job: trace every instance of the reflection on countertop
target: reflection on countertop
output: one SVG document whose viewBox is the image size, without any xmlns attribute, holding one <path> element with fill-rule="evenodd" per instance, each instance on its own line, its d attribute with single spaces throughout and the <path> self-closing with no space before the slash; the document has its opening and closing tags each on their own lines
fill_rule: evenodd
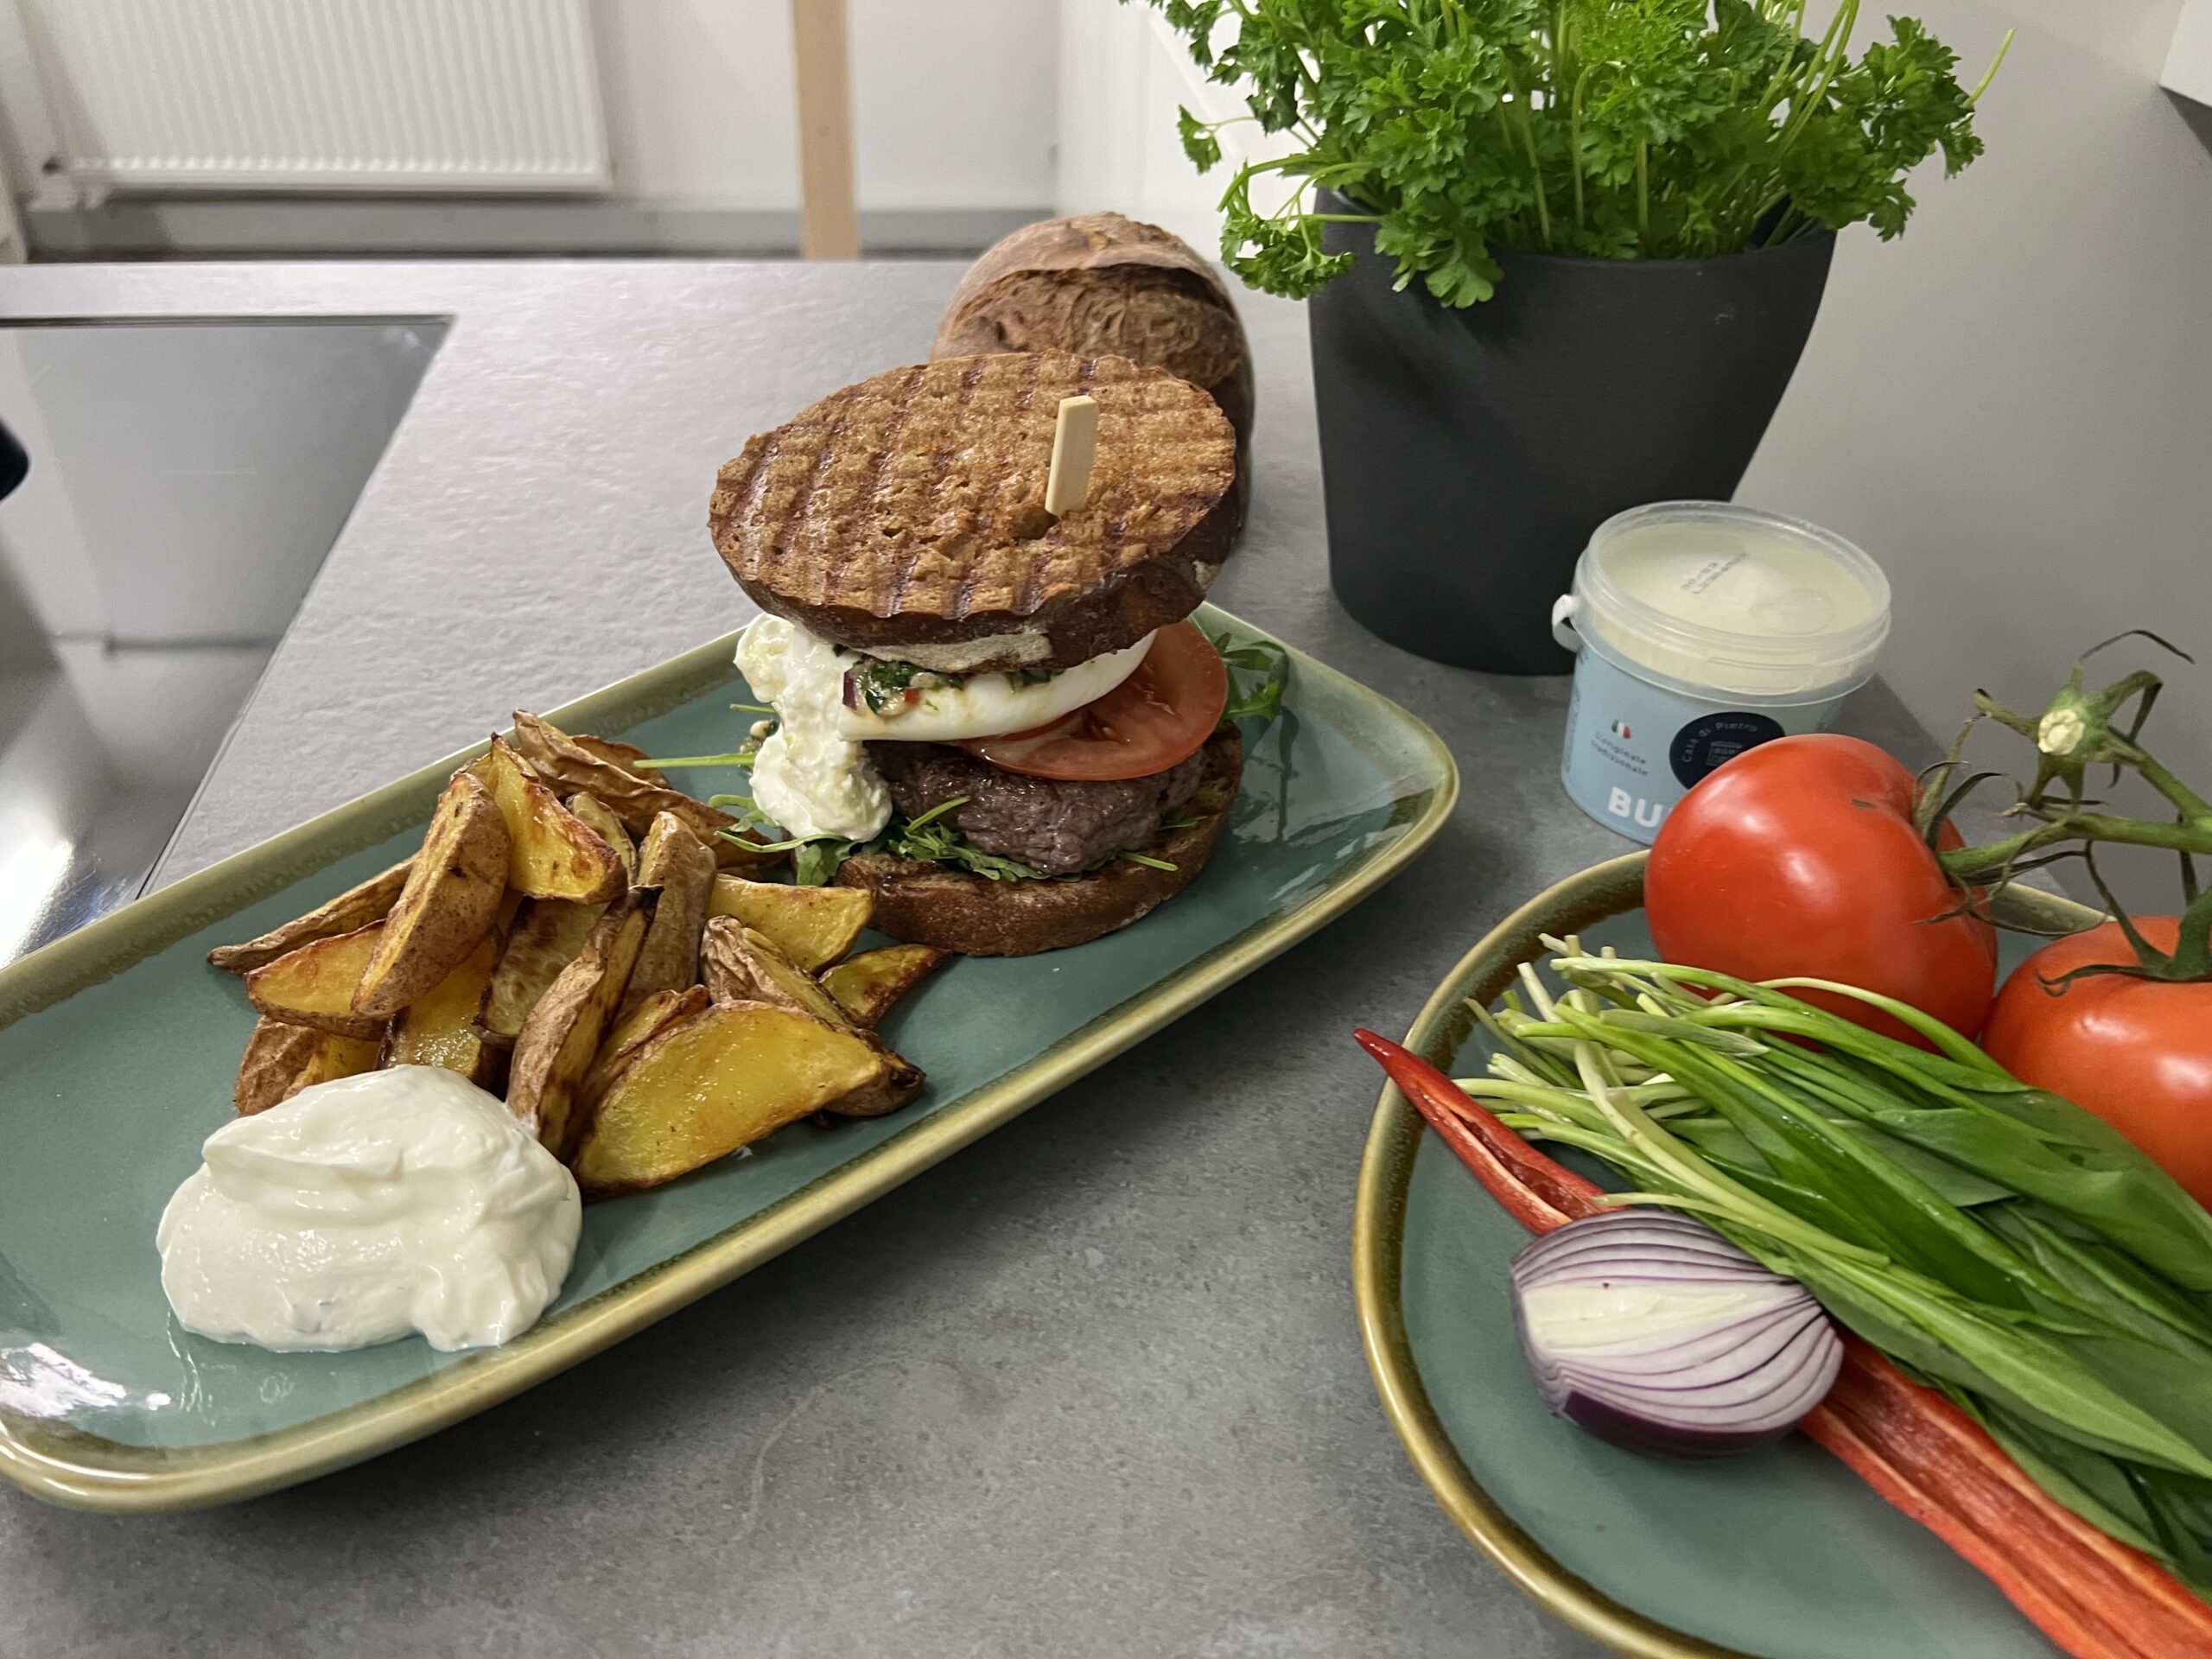
<svg viewBox="0 0 2212 1659">
<path fill-rule="evenodd" d="M 45 944 L 137 895 L 152 872 L 384 450 L 444 332 L 436 320 L 388 321 L 54 324 L 0 329 L 0 414 L 32 456 L 29 477 L 0 510 L 0 964 Z"/>
</svg>

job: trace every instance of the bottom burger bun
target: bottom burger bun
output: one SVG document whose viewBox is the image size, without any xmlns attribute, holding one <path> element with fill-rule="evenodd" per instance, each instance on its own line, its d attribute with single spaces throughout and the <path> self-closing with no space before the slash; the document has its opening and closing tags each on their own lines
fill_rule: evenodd
<svg viewBox="0 0 2212 1659">
<path fill-rule="evenodd" d="M 836 879 L 839 884 L 866 888 L 874 900 L 871 925 L 894 938 L 971 956 L 1025 956 L 1082 944 L 1132 924 L 1188 885 L 1206 865 L 1223 834 L 1242 774 L 1242 742 L 1234 728 L 1225 728 L 1207 741 L 1202 780 L 1184 810 L 1197 823 L 1166 832 L 1137 851 L 1175 866 L 1171 871 L 1119 858 L 1082 875 L 1001 881 L 946 866 L 883 854 L 859 854 L 845 861 Z"/>
</svg>

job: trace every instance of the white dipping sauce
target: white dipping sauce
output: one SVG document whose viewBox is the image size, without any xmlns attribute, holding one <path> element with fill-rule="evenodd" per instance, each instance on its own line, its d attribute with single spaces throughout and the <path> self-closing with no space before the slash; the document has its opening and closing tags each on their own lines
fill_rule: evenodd
<svg viewBox="0 0 2212 1659">
<path fill-rule="evenodd" d="M 163 1288 L 181 1324 L 202 1336 L 286 1351 L 337 1351 L 381 1344 L 418 1331 L 435 1349 L 450 1351 L 504 1344 L 529 1328 L 561 1290 L 579 1236 L 582 1202 L 572 1174 L 492 1095 L 444 1068 L 405 1065 L 315 1084 L 262 1114 L 233 1119 L 203 1143 L 204 1164 L 174 1194 L 156 1230 Z"/>
</svg>

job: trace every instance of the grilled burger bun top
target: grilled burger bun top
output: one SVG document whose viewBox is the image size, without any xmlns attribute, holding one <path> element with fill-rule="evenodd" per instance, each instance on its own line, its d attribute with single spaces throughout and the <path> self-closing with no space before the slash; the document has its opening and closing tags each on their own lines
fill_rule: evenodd
<svg viewBox="0 0 2212 1659">
<path fill-rule="evenodd" d="M 754 602 L 837 645 L 950 674 L 1065 669 L 1127 646 L 1190 613 L 1203 599 L 1231 544 L 1236 438 L 1229 422 L 1206 392 L 1164 372 L 1116 357 L 1041 353 L 952 358 L 887 372 L 830 395 L 779 428 L 754 436 L 720 472 L 709 516 L 715 546 Z M 1086 393 L 1101 405 L 1096 460 L 1085 504 L 1056 520 L 1041 505 L 1060 398 Z"/>
</svg>

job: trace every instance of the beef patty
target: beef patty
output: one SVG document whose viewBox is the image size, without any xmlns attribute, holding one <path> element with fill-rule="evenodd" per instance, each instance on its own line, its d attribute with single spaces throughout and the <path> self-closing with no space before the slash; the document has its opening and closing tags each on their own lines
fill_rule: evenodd
<svg viewBox="0 0 2212 1659">
<path fill-rule="evenodd" d="M 1156 836 L 1162 817 L 1191 799 L 1203 774 L 1203 752 L 1194 753 L 1167 771 L 1134 779 L 1103 781 L 1047 780 L 1002 771 L 951 746 L 884 741 L 867 744 L 868 753 L 882 773 L 896 809 L 911 818 L 958 796 L 969 798 L 947 816 L 963 837 L 979 849 L 1027 863 L 1046 875 L 1081 872 L 1116 852 L 1137 849 Z"/>
</svg>

